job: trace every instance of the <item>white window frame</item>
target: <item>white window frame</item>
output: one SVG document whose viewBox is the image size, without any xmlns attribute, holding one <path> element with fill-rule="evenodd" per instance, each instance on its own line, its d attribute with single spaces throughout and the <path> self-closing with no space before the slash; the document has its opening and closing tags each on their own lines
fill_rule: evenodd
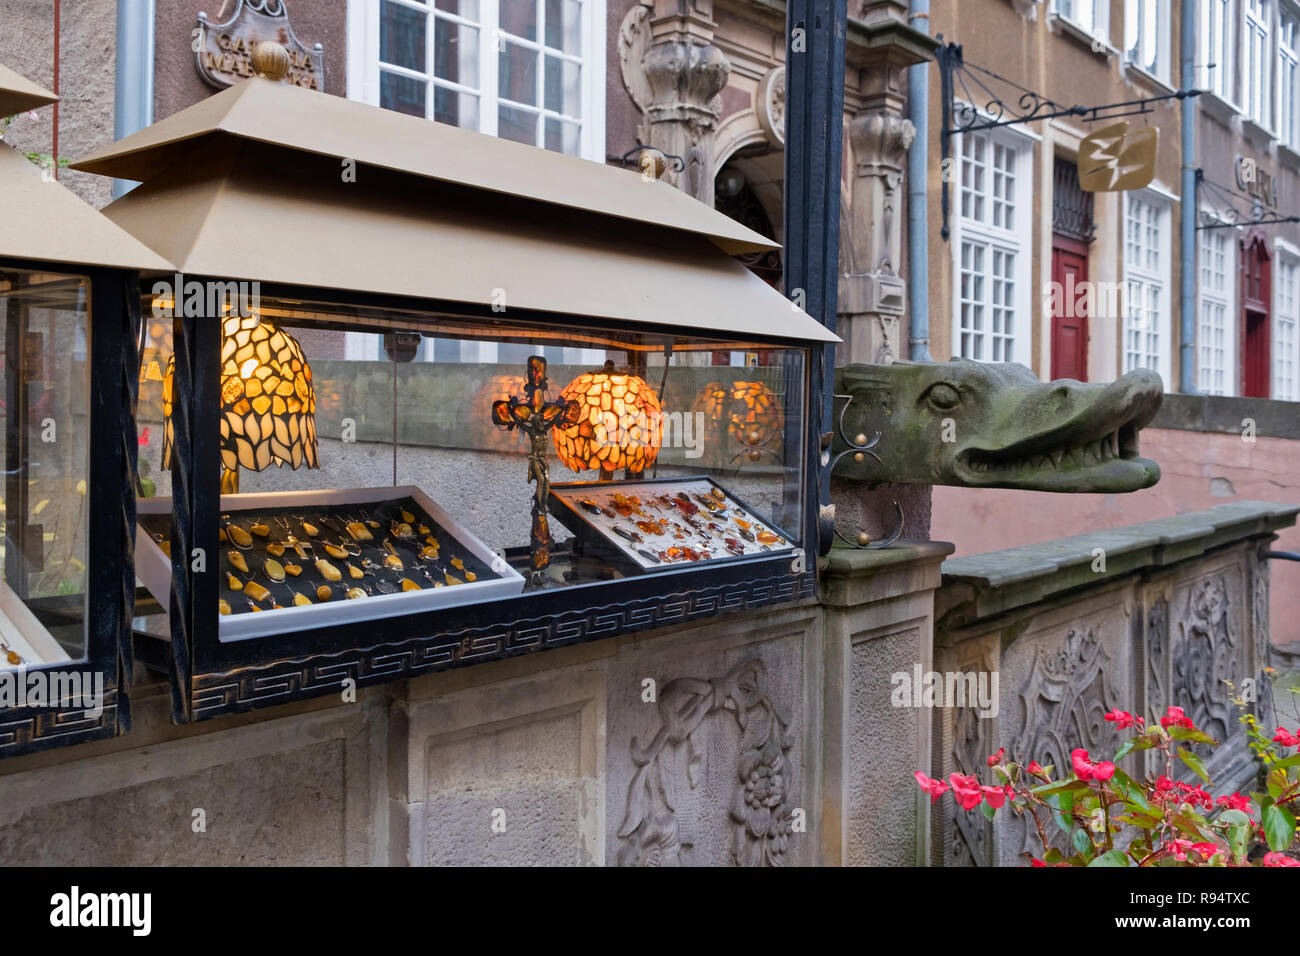
<svg viewBox="0 0 1300 956">
<path fill-rule="evenodd" d="M 1277 136 L 1280 142 L 1294 150 L 1300 150 L 1300 6 L 1290 2 L 1279 3 L 1277 23 L 1276 87 L 1275 96 L 1277 123 Z M 1290 24 L 1291 41 L 1289 45 L 1285 42 L 1287 32 L 1284 28 L 1284 21 Z"/>
<path fill-rule="evenodd" d="M 1233 229 L 1201 229 L 1198 234 L 1197 267 L 1197 387 L 1204 394 L 1232 396 L 1237 392 L 1237 347 L 1236 288 L 1239 278 L 1236 259 L 1238 243 Z M 1221 254 L 1223 259 L 1222 288 L 1216 288 L 1207 281 L 1207 256 L 1216 257 Z M 1222 327 L 1217 330 L 1223 337 L 1222 347 L 1208 336 L 1214 330 L 1206 320 L 1207 309 L 1222 309 Z M 1221 357 L 1221 364 L 1206 362 L 1217 351 Z M 1214 372 L 1222 377 L 1216 380 Z"/>
<path fill-rule="evenodd" d="M 1169 18 L 1171 9 L 1168 0 L 1124 0 L 1124 55 L 1127 63 L 1165 83 L 1170 83 L 1171 69 L 1170 37 L 1171 33 Z M 1149 64 L 1141 61 L 1140 49 L 1145 46 L 1154 50 L 1154 62 Z"/>
<path fill-rule="evenodd" d="M 1273 0 L 1243 0 L 1241 55 L 1242 59 L 1241 94 L 1241 108 L 1247 117 L 1266 130 L 1273 130 L 1273 78 L 1275 34 L 1274 27 L 1276 4 Z M 1258 4 L 1263 15 L 1255 17 L 1253 9 Z"/>
<path fill-rule="evenodd" d="M 1014 284 L 1011 309 L 1011 355 L 997 360 L 1020 363 L 1032 367 L 1032 300 L 1033 218 L 1034 138 L 1017 131 L 1003 128 L 961 134 L 955 137 L 956 185 L 951 241 L 953 260 L 952 318 L 951 327 L 953 356 L 962 356 L 962 249 L 966 242 L 978 242 L 985 250 L 982 304 L 986 307 L 981 332 L 983 347 L 979 352 L 980 361 L 993 362 L 992 325 L 993 287 L 997 277 L 993 276 L 993 251 L 1015 255 L 1011 279 Z M 1013 228 L 1009 230 L 991 223 L 967 218 L 962 215 L 963 182 L 962 167 L 969 136 L 986 138 L 987 173 L 986 211 L 991 210 L 992 150 L 996 144 L 1015 153 L 1015 178 L 1011 200 L 1014 208 Z"/>
<path fill-rule="evenodd" d="M 1273 283 L 1273 340 L 1270 344 L 1272 367 L 1272 397 L 1277 400 L 1300 401 L 1300 250 L 1286 249 L 1279 243 L 1275 251 Z M 1290 295 L 1285 292 L 1286 276 L 1290 271 Z"/>
<path fill-rule="evenodd" d="M 1198 5 L 1199 21 L 1197 28 L 1199 88 L 1207 90 L 1224 102 L 1234 105 L 1238 103 L 1235 83 L 1237 52 L 1235 38 L 1240 24 L 1238 0 L 1200 0 Z M 1214 63 L 1214 70 L 1208 67 Z"/>
<path fill-rule="evenodd" d="M 1138 367 L 1154 368 L 1161 376 L 1167 388 L 1172 386 L 1172 358 L 1171 295 L 1172 264 L 1171 205 L 1169 200 L 1150 188 L 1124 194 L 1122 246 L 1123 276 L 1123 317 L 1121 325 L 1121 370 L 1125 372 Z M 1130 258 L 1129 232 L 1134 202 L 1154 209 L 1156 214 L 1154 247 L 1157 261 L 1153 269 L 1144 255 L 1140 263 Z M 1131 362 L 1130 335 L 1150 336 L 1153 331 L 1155 338 L 1154 365 L 1150 358 L 1149 337 L 1140 341 L 1141 362 Z M 1148 314 L 1140 320 L 1147 323 L 1150 314 L 1155 313 L 1154 331 L 1148 326 L 1138 329 L 1133 321 L 1135 306 L 1145 309 Z M 1154 288 L 1156 294 L 1154 306 L 1144 294 L 1142 303 L 1133 301 L 1135 286 L 1145 292 Z M 1142 248 L 1144 252 L 1151 244 L 1146 241 L 1147 222 L 1144 214 Z"/>
<path fill-rule="evenodd" d="M 578 156 L 596 162 L 605 163 L 606 0 L 582 0 L 582 78 L 580 82 L 581 109 Z M 377 106 L 380 101 L 380 14 L 382 0 L 348 0 L 347 97 Z M 480 6 L 479 35 L 479 86 L 475 91 L 479 99 L 479 132 L 496 136 L 498 125 L 498 109 L 502 102 L 498 95 L 498 50 L 504 41 L 499 26 L 499 0 L 478 0 Z M 388 0 L 393 3 L 429 14 L 435 9 L 432 0 Z M 544 56 L 538 67 L 538 109 L 548 116 L 557 115 L 543 109 Z M 385 66 L 385 70 L 428 82 L 424 75 L 398 67 Z M 536 49 L 540 43 L 510 36 L 510 42 Z M 435 32 L 429 28 L 427 40 L 431 52 Z M 457 84 L 440 80 L 438 85 L 455 89 Z M 431 115 L 432 99 L 428 96 L 425 115 Z M 456 16 L 439 13 L 447 19 L 460 22 Z"/>
</svg>

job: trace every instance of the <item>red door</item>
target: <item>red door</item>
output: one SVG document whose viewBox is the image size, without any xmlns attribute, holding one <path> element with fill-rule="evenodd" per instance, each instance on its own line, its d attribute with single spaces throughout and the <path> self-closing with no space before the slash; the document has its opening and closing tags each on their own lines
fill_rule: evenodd
<svg viewBox="0 0 1300 956">
<path fill-rule="evenodd" d="M 1268 398 L 1270 394 L 1271 376 L 1270 346 L 1271 340 L 1270 291 L 1271 277 L 1271 258 L 1263 235 L 1257 229 L 1243 240 L 1240 261 L 1242 310 L 1240 339 L 1241 393 L 1243 397 Z"/>
<path fill-rule="evenodd" d="M 1069 378 L 1087 382 L 1088 321 L 1087 311 L 1088 298 L 1085 294 L 1088 273 L 1086 247 L 1083 243 L 1060 235 L 1053 235 L 1052 272 L 1053 292 L 1049 300 L 1052 311 L 1051 324 L 1051 379 Z"/>
</svg>

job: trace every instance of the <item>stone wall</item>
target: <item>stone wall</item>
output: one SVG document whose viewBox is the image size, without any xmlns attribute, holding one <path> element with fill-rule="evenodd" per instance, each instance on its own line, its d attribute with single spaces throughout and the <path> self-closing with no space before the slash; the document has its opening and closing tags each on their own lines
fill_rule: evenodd
<svg viewBox="0 0 1300 956">
<path fill-rule="evenodd" d="M 1153 718 L 1171 705 L 1182 706 L 1197 725 L 1222 743 L 1205 762 L 1218 794 L 1245 788 L 1255 774 L 1226 680 L 1241 689 L 1246 678 L 1255 681 L 1261 722 L 1272 717 L 1269 688 L 1268 565 L 1263 556 L 1278 529 L 1294 524 L 1299 507 L 1237 501 L 1192 514 L 945 562 L 936 608 L 935 671 L 996 674 L 999 687 L 997 713 L 981 716 L 975 707 L 946 707 L 935 710 L 932 775 L 971 774 L 993 783 L 984 758 L 1005 746 L 1008 758 L 1068 769 L 1075 746 L 1110 757 L 1121 737 L 1102 716 L 1114 707 Z M 945 800 L 935 823 L 934 863 L 945 865 L 1023 865 L 1022 852 L 1042 853 L 1036 834 L 1027 819 L 1000 815 L 994 824 Z M 1159 770 L 1143 763 L 1154 754 L 1138 752 L 1120 763 L 1135 778 Z"/>
</svg>

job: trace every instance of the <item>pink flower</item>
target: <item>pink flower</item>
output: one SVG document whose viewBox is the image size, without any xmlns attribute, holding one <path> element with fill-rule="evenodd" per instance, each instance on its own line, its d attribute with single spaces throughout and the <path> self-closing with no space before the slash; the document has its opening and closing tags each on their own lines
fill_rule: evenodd
<svg viewBox="0 0 1300 956">
<path fill-rule="evenodd" d="M 1277 742 L 1285 746 L 1300 746 L 1300 738 L 1292 734 L 1280 726 L 1271 741 Z"/>
<path fill-rule="evenodd" d="M 1192 843 L 1191 849 L 1198 853 L 1204 860 L 1210 860 L 1216 853 L 1221 852 L 1222 848 L 1218 844 L 1211 842 Z"/>
<path fill-rule="evenodd" d="M 1031 761 L 1026 769 L 1027 773 L 1047 779 L 1047 774 L 1043 767 L 1036 762 L 1038 761 Z"/>
<path fill-rule="evenodd" d="M 1092 775 L 1092 765 L 1090 762 L 1088 752 L 1081 748 L 1077 748 L 1071 752 L 1072 767 L 1076 775 L 1082 780 L 1090 780 Z"/>
<path fill-rule="evenodd" d="M 972 810 L 983 801 L 983 795 L 977 778 L 953 773 L 948 777 L 955 796 L 965 810 Z"/>
<path fill-rule="evenodd" d="M 1226 806 L 1231 809 L 1249 812 L 1249 798 L 1243 796 L 1239 793 L 1235 793 L 1230 796 L 1220 796 L 1215 801 L 1216 805 L 1222 806 Z"/>
<path fill-rule="evenodd" d="M 138 445 L 142 447 L 148 445 L 150 441 L 150 431 L 149 427 L 145 427 L 139 435 L 138 438 Z"/>
<path fill-rule="evenodd" d="M 1003 806 L 1007 796 L 1006 790 L 1002 787 L 983 786 L 981 789 L 985 799 L 990 806 L 995 810 Z"/>
<path fill-rule="evenodd" d="M 990 768 L 999 764 L 1004 760 L 1005 748 L 1000 748 L 995 754 L 991 755 L 987 758 L 987 764 Z"/>
<path fill-rule="evenodd" d="M 932 797 L 932 804 L 949 789 L 948 785 L 941 780 L 935 779 L 929 777 L 921 771 L 917 771 L 915 775 L 917 781 L 921 789 Z"/>
<path fill-rule="evenodd" d="M 1176 726 L 1194 729 L 1194 725 L 1192 721 L 1186 717 L 1183 708 L 1175 706 L 1171 706 L 1167 708 L 1166 715 L 1160 719 L 1161 726 L 1167 728 L 1171 726 Z"/>
<path fill-rule="evenodd" d="M 1281 852 L 1268 852 L 1263 859 L 1263 866 L 1270 867 L 1295 867 L 1300 866 L 1300 861 L 1286 855 Z"/>
<path fill-rule="evenodd" d="M 1136 722 L 1131 714 L 1127 712 L 1121 711 L 1117 708 L 1113 708 L 1112 711 L 1103 716 L 1106 721 L 1117 723 L 1116 724 L 1117 729 L 1125 729 L 1129 727 L 1134 726 Z"/>
<path fill-rule="evenodd" d="M 1167 844 L 1167 848 L 1171 850 L 1176 860 L 1185 862 L 1187 850 L 1192 849 L 1195 845 L 1192 841 L 1184 839 L 1177 838 L 1172 840 Z"/>
<path fill-rule="evenodd" d="M 1158 791 L 1165 792 L 1172 790 L 1174 786 L 1173 781 L 1167 776 L 1162 774 L 1157 778 L 1156 785 Z"/>
<path fill-rule="evenodd" d="M 1092 773 L 1094 779 L 1104 782 L 1112 777 L 1116 769 L 1113 763 L 1108 761 L 1104 761 L 1094 765 Z"/>
</svg>

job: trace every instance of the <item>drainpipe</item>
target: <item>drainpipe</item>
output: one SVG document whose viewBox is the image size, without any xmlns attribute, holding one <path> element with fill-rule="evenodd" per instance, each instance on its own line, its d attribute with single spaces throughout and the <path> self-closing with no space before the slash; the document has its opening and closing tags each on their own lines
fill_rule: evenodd
<svg viewBox="0 0 1300 956">
<path fill-rule="evenodd" d="M 116 30 L 117 34 L 114 135 L 119 140 L 151 124 L 153 120 L 155 0 L 117 0 Z M 115 179 L 112 188 L 112 198 L 118 199 L 137 184 L 130 180 Z"/>
<path fill-rule="evenodd" d="M 1197 217 L 1196 198 L 1195 126 L 1197 111 L 1197 98 L 1185 96 L 1181 101 L 1181 150 L 1182 154 L 1181 213 L 1181 273 L 1180 308 L 1181 314 L 1179 391 L 1186 394 L 1198 393 L 1195 383 L 1195 337 L 1196 221 Z M 1189 0 L 1183 0 L 1181 32 L 1181 89 L 1189 90 L 1195 89 L 1195 23 L 1196 5 Z"/>
<path fill-rule="evenodd" d="M 928 171 L 928 73 L 929 61 L 909 66 L 909 118 L 917 132 L 908 154 L 908 241 L 909 247 L 908 298 L 910 305 L 908 358 L 913 361 L 933 361 L 929 348 L 928 253 L 927 185 Z M 911 26 L 922 32 L 929 33 L 929 0 L 910 0 Z"/>
</svg>

